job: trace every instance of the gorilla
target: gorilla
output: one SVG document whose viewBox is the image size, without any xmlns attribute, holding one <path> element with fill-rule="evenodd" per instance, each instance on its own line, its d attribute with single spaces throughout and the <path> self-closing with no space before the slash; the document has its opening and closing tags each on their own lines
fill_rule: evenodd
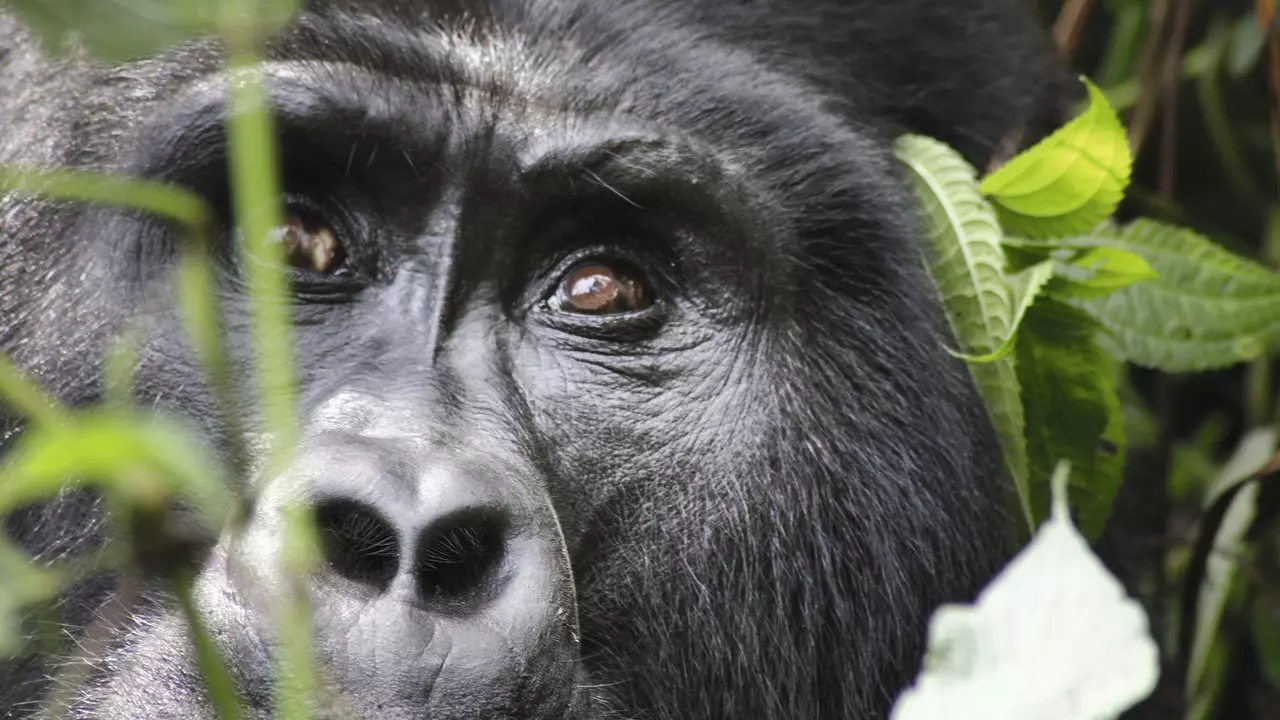
<svg viewBox="0 0 1280 720">
<path fill-rule="evenodd" d="M 265 85 L 279 134 L 287 222 L 276 233 L 288 257 L 300 408 L 297 448 L 278 473 L 255 461 L 231 473 L 236 491 L 257 493 L 244 526 L 189 553 L 195 600 L 251 718 L 273 715 L 273 619 L 263 608 L 290 581 L 305 589 L 323 691 L 314 699 L 318 718 L 539 719 L 881 718 L 919 667 L 928 616 L 941 602 L 969 600 L 1010 555 L 1008 492 L 991 426 L 963 364 L 945 351 L 952 342 L 923 266 L 913 196 L 890 151 L 902 131 L 938 136 L 981 168 L 1062 122 L 1073 83 L 1018 0 L 317 0 L 266 48 Z M 62 401 L 78 407 L 102 400 L 106 351 L 125 328 L 143 328 L 132 395 L 142 407 L 195 422 L 216 457 L 236 443 L 262 454 L 245 283 L 231 225 L 223 118 L 228 75 L 217 43 L 196 40 L 149 58 L 113 65 L 47 57 L 13 12 L 0 12 L 0 164 L 99 170 L 179 184 L 209 200 L 224 344 L 234 364 L 236 423 L 222 422 L 174 305 L 180 232 L 154 216 L 13 194 L 0 196 L 0 350 Z M 0 715 L 119 719 L 214 717 L 183 617 L 157 577 L 94 573 L 28 619 L 30 650 L 0 665 Z M 42 562 L 59 563 L 94 552 L 116 527 L 94 493 L 68 491 L 7 517 L 4 532 Z M 324 550 L 320 568 L 299 581 L 274 571 L 286 504 L 313 507 Z M 0 431 L 10 449 L 23 421 L 9 409 Z"/>
</svg>

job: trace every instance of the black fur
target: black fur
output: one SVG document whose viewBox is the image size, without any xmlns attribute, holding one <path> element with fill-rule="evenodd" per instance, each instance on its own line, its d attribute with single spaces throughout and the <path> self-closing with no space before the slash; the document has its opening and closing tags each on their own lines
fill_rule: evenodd
<svg viewBox="0 0 1280 720">
<path fill-rule="evenodd" d="M 563 542 L 571 562 L 581 643 L 554 647 L 532 675 L 439 687 L 390 661 L 397 637 L 354 656 L 320 630 L 321 653 L 358 713 L 389 717 L 754 718 L 880 717 L 917 667 L 928 614 L 941 602 L 970 598 L 1006 557 L 1004 495 L 991 432 L 962 365 L 947 355 L 935 297 L 920 269 L 911 198 L 889 154 L 892 137 L 906 130 L 939 136 L 982 166 L 1011 131 L 1041 132 L 1061 118 L 1065 79 L 1015 0 L 758 1 L 754 0 L 333 0 L 317 2 L 270 50 L 289 189 L 319 202 L 370 262 L 368 286 L 342 299 L 299 299 L 297 349 L 307 427 L 340 428 L 358 447 L 312 435 L 299 453 L 392 476 L 411 465 L 417 477 L 498 478 L 529 500 L 541 540 Z M 98 400 L 105 343 L 125 326 L 147 336 L 135 391 L 141 403 L 194 417 L 218 448 L 227 442 L 170 308 L 176 237 L 161 223 L 132 214 L 0 195 L 0 348 L 70 404 Z M 201 191 L 227 216 L 217 48 L 202 42 L 120 68 L 45 60 L 14 18 L 0 13 L 0 162 L 92 168 L 163 178 Z M 64 652 L 90 651 L 93 671 L 80 689 L 47 681 L 65 670 L 54 658 L 27 657 L 0 668 L 0 716 L 26 717 L 52 689 L 77 717 L 195 717 L 202 702 L 184 636 L 162 595 L 95 577 L 62 600 Z M 541 305 L 565 256 L 605 249 L 646 273 L 662 300 L 642 323 L 558 316 Z M 217 565 L 256 551 L 223 544 L 204 568 L 210 613 L 254 711 L 267 713 L 270 670 L 241 600 Z M 73 494 L 9 518 L 8 532 L 47 561 L 83 552 L 103 533 L 95 499 Z M 228 347 L 244 361 L 249 330 L 226 232 L 221 240 Z M 246 366 L 240 366 L 247 419 L 254 403 Z M 384 449 L 385 434 L 414 440 L 413 449 Z M 391 490 L 363 489 L 395 509 Z M 335 397 L 356 408 L 334 421 Z"/>
</svg>

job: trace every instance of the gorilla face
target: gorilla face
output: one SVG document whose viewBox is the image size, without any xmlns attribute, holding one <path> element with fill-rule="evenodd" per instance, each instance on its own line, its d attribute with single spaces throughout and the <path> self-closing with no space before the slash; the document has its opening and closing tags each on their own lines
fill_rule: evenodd
<svg viewBox="0 0 1280 720">
<path fill-rule="evenodd" d="M 982 163 L 1005 133 L 1057 109 L 1053 76 L 1018 15 L 999 0 L 944 11 L 927 2 L 765 4 L 501 0 L 482 2 L 315 2 L 271 49 L 264 73 L 280 133 L 288 223 L 277 232 L 290 262 L 303 439 L 282 473 L 248 470 L 235 480 L 258 495 L 246 527 L 201 554 L 195 597 L 253 715 L 270 716 L 276 603 L 293 580 L 276 571 L 286 505 L 313 506 L 324 541 L 324 568 L 303 582 L 325 687 L 315 700 L 322 718 L 847 718 L 879 715 L 916 666 L 928 613 L 940 602 L 968 598 L 1004 559 L 1004 498 L 990 430 L 962 366 L 947 356 L 934 293 L 920 271 L 909 195 L 889 160 L 889 138 L 905 129 L 936 134 Z M 203 423 L 213 446 L 270 444 L 220 427 L 172 306 L 178 241 L 169 227 L 139 215 L 0 197 L 0 346 L 69 403 L 97 399 L 104 342 L 128 322 L 148 329 L 134 391 L 141 403 Z M 225 341 L 237 363 L 242 428 L 256 426 L 243 269 L 231 229 L 222 124 L 227 76 L 205 43 L 110 70 L 43 60 L 14 19 L 0 15 L 0 118 L 0 161 L 106 169 L 174 182 L 205 195 L 223 218 L 216 236 Z M 186 627 L 160 588 L 95 576 L 60 601 L 67 656 L 90 665 L 56 702 L 80 718 L 210 717 Z M 70 494 L 9 518 L 8 533 L 47 562 L 71 557 L 100 541 L 104 511 L 91 496 Z M 47 653 L 0 666 L 0 703 L 24 716 L 73 668 Z"/>
</svg>

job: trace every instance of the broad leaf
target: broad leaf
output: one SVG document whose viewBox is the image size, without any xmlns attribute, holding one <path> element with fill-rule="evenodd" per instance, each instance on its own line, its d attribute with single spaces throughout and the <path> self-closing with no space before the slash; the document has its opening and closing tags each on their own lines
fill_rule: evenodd
<svg viewBox="0 0 1280 720">
<path fill-rule="evenodd" d="M 947 605 L 936 611 L 931 622 L 924 668 L 914 686 L 899 696 L 890 720 L 1104 720 L 1116 717 L 1154 690 L 1159 670 L 1159 652 L 1149 633 L 1147 619 L 1139 604 L 1126 596 L 1122 585 L 1110 575 L 1071 523 L 1067 507 L 1065 470 L 1054 474 L 1053 513 L 1032 541 L 981 594 L 974 606 Z"/>
<path fill-rule="evenodd" d="M 1077 248 L 1114 247 L 1140 255 L 1160 277 L 1137 282 L 1104 297 L 1071 299 L 1072 304 L 1090 314 L 1110 332 L 1124 358 L 1136 364 L 1171 372 L 1201 371 L 1231 365 L 1257 357 L 1280 341 L 1280 276 L 1265 267 L 1232 254 L 1191 231 L 1148 220 L 1139 220 L 1120 230 L 1105 227 L 1088 236 L 1061 240 L 1062 245 Z"/>
<path fill-rule="evenodd" d="M 1005 258 L 1000 244 L 1001 232 L 991 208 L 978 192 L 975 171 L 956 151 L 933 139 L 908 135 L 897 140 L 894 153 L 909 170 L 920 201 L 922 219 L 928 240 L 925 263 L 941 296 L 947 318 L 964 354 L 989 355 L 999 350 L 1014 333 L 1014 299 L 1004 277 Z M 1027 480 L 1027 466 L 1023 411 L 1013 358 L 1007 355 L 991 362 L 968 364 L 1000 440 L 1005 467 L 1015 485 L 1024 516 L 1031 522 Z"/>
<path fill-rule="evenodd" d="M 1049 513 L 1049 479 L 1057 460 L 1064 458 L 1071 460 L 1071 503 L 1083 535 L 1092 539 L 1100 535 L 1121 482 L 1126 450 L 1123 422 L 1116 384 L 1117 364 L 1098 344 L 1095 338 L 1101 329 L 1086 315 L 1057 301 L 1043 300 L 1032 307 L 1017 341 L 1017 368 L 1025 410 L 1032 510 L 1038 520 Z"/>
<path fill-rule="evenodd" d="M 1069 259 L 1058 263 L 1055 268 L 1055 274 L 1062 282 L 1057 288 L 1056 295 L 1086 298 L 1099 298 L 1138 282 L 1158 278 L 1159 274 L 1138 254 L 1114 247 L 1096 247 L 1088 249 Z"/>
<path fill-rule="evenodd" d="M 1121 201 L 1131 173 L 1131 161 L 1125 129 L 1099 89 L 1084 78 L 1091 103 L 1085 112 L 1031 148 L 1021 153 L 982 181 L 981 191 L 991 197 L 997 206 L 1001 223 L 1007 231 L 1038 238 L 1062 236 L 1086 232 L 1110 216 Z"/>
</svg>

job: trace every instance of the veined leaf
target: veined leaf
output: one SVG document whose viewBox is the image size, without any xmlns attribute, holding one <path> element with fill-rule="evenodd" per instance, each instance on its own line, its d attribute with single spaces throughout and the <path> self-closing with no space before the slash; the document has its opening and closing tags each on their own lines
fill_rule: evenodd
<svg viewBox="0 0 1280 720">
<path fill-rule="evenodd" d="M 1015 315 L 1014 300 L 1004 277 L 1005 258 L 1000 244 L 1001 232 L 992 209 L 977 190 L 976 172 L 956 151 L 931 138 L 909 135 L 899 138 L 894 153 L 909 170 L 920 201 L 923 222 L 929 242 L 924 261 L 942 298 L 946 316 L 963 352 L 978 355 L 995 353 L 1013 336 Z M 1031 521 L 1028 490 L 1023 410 L 1013 357 L 1007 355 L 993 361 L 968 365 L 1000 440 L 1005 467 L 1015 485 L 1023 513 Z"/>
<path fill-rule="evenodd" d="M 1015 344 L 1018 329 L 1026 313 L 1049 280 L 1053 277 L 1055 263 L 1051 261 L 1044 261 L 1005 276 L 1015 307 L 1011 330 L 1001 346 L 994 351 L 984 355 L 952 354 L 971 363 L 989 363 L 1007 356 L 1012 350 Z"/>
<path fill-rule="evenodd" d="M 1101 330 L 1089 316 L 1058 301 L 1043 300 L 1031 308 L 1017 342 L 1017 367 L 1026 417 L 1031 503 L 1036 519 L 1047 516 L 1049 508 L 1049 479 L 1057 460 L 1065 458 L 1071 461 L 1071 502 L 1082 534 L 1091 539 L 1100 535 L 1121 482 L 1126 450 L 1123 422 L 1116 384 L 1116 362 L 1098 344 L 1095 337 Z"/>
<path fill-rule="evenodd" d="M 1159 274 L 1138 254 L 1118 248 L 1105 246 L 1087 249 L 1071 259 L 1056 263 L 1055 276 L 1063 281 L 1058 287 L 1056 294 L 1062 296 L 1093 298 L 1105 296 L 1136 282 L 1158 278 Z"/>
<path fill-rule="evenodd" d="M 1061 245 L 1080 248 L 1113 247 L 1140 255 L 1160 277 L 1135 283 L 1103 297 L 1069 299 L 1070 303 L 1090 314 L 1109 331 L 1124 358 L 1136 364 L 1172 372 L 1200 371 L 1231 365 L 1257 357 L 1280 341 L 1280 275 L 1261 265 L 1232 254 L 1192 231 L 1142 219 L 1122 229 L 1101 228 L 1091 235 L 1060 240 Z"/>
<path fill-rule="evenodd" d="M 981 191 L 996 202 L 1002 226 L 1008 231 L 1039 238 L 1085 233 L 1110 216 L 1118 205 L 1128 184 L 1132 166 L 1126 132 L 1101 91 L 1083 77 L 1091 103 L 1085 112 L 1031 148 L 1019 154 L 982 181 Z"/>
</svg>

